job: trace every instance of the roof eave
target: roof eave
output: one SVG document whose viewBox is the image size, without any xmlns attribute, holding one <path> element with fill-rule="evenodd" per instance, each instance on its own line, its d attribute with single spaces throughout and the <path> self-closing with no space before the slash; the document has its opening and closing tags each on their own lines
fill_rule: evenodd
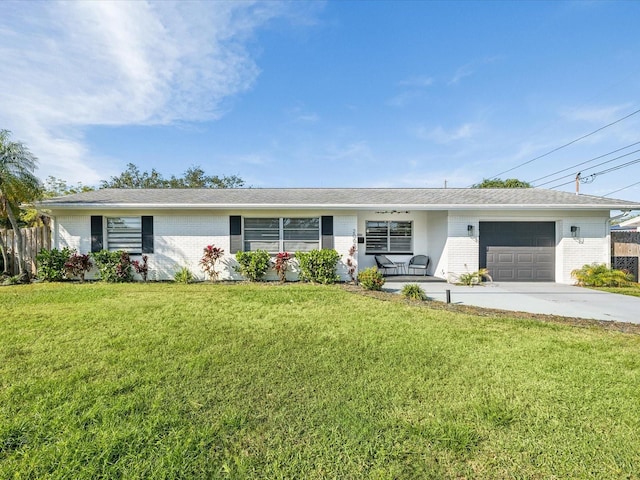
<svg viewBox="0 0 640 480">
<path fill-rule="evenodd" d="M 180 210 L 184 209 L 197 210 L 223 210 L 242 209 L 259 210 L 290 209 L 313 210 L 323 209 L 346 210 L 486 210 L 502 209 L 523 210 L 564 210 L 568 209 L 585 210 L 640 210 L 640 204 L 570 204 L 262 204 L 239 204 L 217 203 L 213 204 L 139 203 L 103 203 L 97 202 L 83 203 L 39 203 L 35 206 L 40 209 L 53 210 L 134 210 Z"/>
</svg>

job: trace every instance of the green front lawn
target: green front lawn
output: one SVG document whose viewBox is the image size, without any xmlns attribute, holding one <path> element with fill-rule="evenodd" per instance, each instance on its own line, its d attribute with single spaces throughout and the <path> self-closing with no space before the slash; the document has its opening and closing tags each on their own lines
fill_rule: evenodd
<svg viewBox="0 0 640 480">
<path fill-rule="evenodd" d="M 597 288 L 593 287 L 589 287 L 595 289 L 612 293 L 616 293 L 626 295 L 640 297 L 640 284 L 636 284 L 628 287 L 599 287 Z"/>
<path fill-rule="evenodd" d="M 339 286 L 283 285 L 138 284 L 114 285 L 45 284 L 0 288 L 0 478 L 508 478 L 635 478 L 640 471 L 640 336 L 531 320 L 484 317 L 418 307 L 398 301 L 388 302 L 347 292 Z"/>
</svg>

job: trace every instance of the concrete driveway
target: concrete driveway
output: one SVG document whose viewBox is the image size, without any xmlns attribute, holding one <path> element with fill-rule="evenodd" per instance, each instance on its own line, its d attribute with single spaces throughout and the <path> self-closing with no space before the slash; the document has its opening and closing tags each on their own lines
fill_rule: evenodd
<svg viewBox="0 0 640 480">
<path fill-rule="evenodd" d="M 585 288 L 553 283 L 530 283 L 526 282 L 500 283 L 489 283 L 482 286 L 467 287 L 442 283 L 431 282 L 420 284 L 430 298 L 444 302 L 446 298 L 446 289 L 450 290 L 451 303 L 496 309 L 591 319 L 625 322 L 640 324 L 640 297 L 634 297 L 597 291 Z M 385 291 L 399 292 L 405 283 L 387 281 L 384 288 Z"/>
</svg>

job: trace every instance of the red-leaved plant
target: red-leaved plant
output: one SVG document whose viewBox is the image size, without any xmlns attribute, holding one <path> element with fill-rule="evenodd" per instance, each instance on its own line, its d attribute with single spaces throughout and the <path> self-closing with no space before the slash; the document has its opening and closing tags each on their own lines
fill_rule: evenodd
<svg viewBox="0 0 640 480">
<path fill-rule="evenodd" d="M 288 252 L 281 252 L 276 255 L 274 262 L 274 268 L 281 282 L 286 282 L 286 273 L 289 268 L 292 257 Z"/>
<path fill-rule="evenodd" d="M 135 260 L 131 262 L 133 268 L 137 274 L 141 275 L 144 282 L 147 282 L 148 274 L 148 258 L 147 254 L 142 256 L 142 261 Z"/>
<path fill-rule="evenodd" d="M 203 257 L 201 259 L 199 263 L 203 271 L 208 275 L 209 279 L 213 282 L 217 280 L 219 273 L 215 269 L 215 265 L 220 258 L 224 255 L 224 251 L 222 248 L 216 247 L 212 245 L 207 245 L 204 249 Z"/>
<path fill-rule="evenodd" d="M 85 279 L 85 275 L 92 267 L 92 263 L 89 254 L 85 254 L 73 253 L 64 264 L 64 267 L 67 274 L 73 277 L 78 277 L 81 283 L 83 283 Z"/>
</svg>

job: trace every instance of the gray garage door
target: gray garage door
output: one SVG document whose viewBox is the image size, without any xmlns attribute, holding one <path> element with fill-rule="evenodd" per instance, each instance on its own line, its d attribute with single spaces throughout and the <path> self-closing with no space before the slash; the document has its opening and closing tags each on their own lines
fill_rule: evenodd
<svg viewBox="0 0 640 480">
<path fill-rule="evenodd" d="M 480 267 L 488 269 L 494 281 L 555 281 L 555 222 L 480 222 Z"/>
</svg>

